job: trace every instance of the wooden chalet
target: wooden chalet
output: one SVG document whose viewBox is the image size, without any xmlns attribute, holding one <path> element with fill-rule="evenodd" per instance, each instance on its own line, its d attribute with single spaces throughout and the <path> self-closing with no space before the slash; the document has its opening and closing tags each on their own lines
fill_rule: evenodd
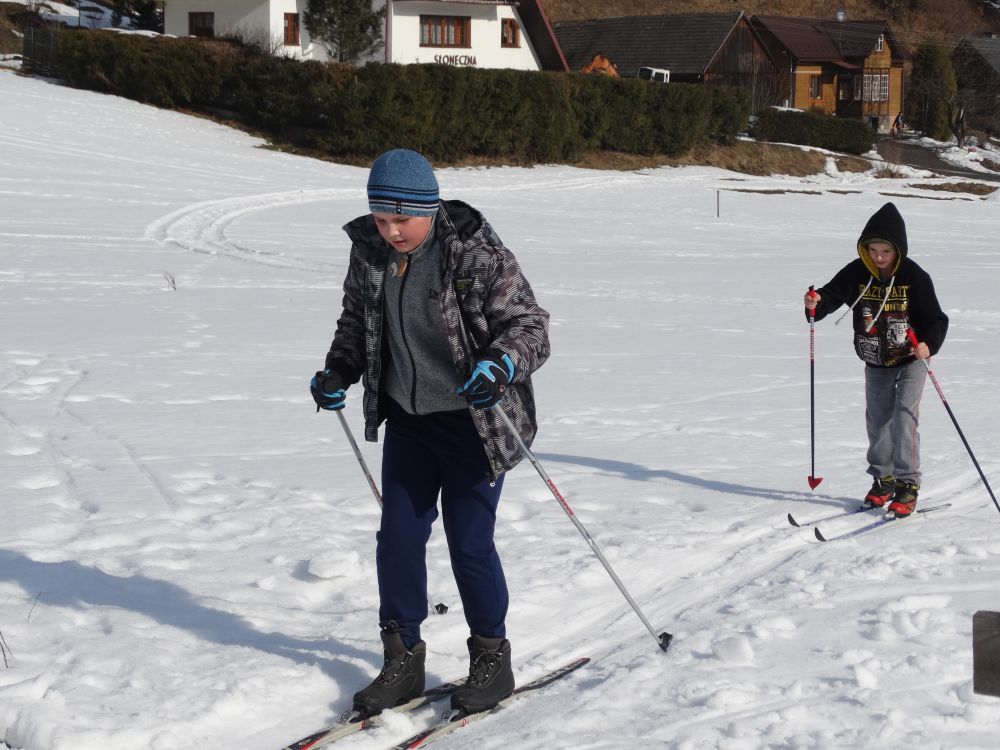
<svg viewBox="0 0 1000 750">
<path fill-rule="evenodd" d="M 895 38 L 888 23 L 884 21 L 855 21 L 757 15 L 751 18 L 750 23 L 770 50 L 772 55 L 788 72 L 788 88 L 785 97 L 789 106 L 841 117 L 864 118 L 877 132 L 888 133 L 897 114 L 903 111 L 903 67 L 910 54 Z"/>
<path fill-rule="evenodd" d="M 751 91 L 755 110 L 780 101 L 787 96 L 783 74 L 743 12 L 618 17 L 555 23 L 553 28 L 570 70 L 579 72 L 599 54 L 609 58 L 622 77 L 636 77 L 641 67 L 668 70 L 670 83 L 680 82 L 742 87 Z"/>
</svg>

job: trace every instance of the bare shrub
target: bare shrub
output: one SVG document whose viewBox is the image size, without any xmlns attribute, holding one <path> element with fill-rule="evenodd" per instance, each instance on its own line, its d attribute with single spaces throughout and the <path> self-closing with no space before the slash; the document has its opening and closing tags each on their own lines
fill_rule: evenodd
<svg viewBox="0 0 1000 750">
<path fill-rule="evenodd" d="M 886 162 L 874 171 L 874 177 L 881 179 L 897 179 L 907 177 L 905 170 L 900 165 L 888 162 Z"/>
</svg>

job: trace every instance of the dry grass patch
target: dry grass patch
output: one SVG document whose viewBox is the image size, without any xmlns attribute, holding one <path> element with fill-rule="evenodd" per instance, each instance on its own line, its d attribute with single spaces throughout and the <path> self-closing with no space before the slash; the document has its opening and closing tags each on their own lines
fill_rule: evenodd
<svg viewBox="0 0 1000 750">
<path fill-rule="evenodd" d="M 18 54 L 22 52 L 23 47 L 23 43 L 20 37 L 15 34 L 16 26 L 12 19 L 5 11 L 10 4 L 0 4 L 0 54 Z"/>
<path fill-rule="evenodd" d="M 907 187 L 925 190 L 932 190 L 957 193 L 967 193 L 979 196 L 983 196 L 988 195 L 996 191 L 997 187 L 975 182 L 957 182 L 955 183 L 921 184 L 913 184 L 907 185 Z"/>
<path fill-rule="evenodd" d="M 739 141 L 730 145 L 698 145 L 686 154 L 677 157 L 659 156 L 644 156 L 605 151 L 590 152 L 573 165 L 586 168 L 627 171 L 664 166 L 710 166 L 735 172 L 758 176 L 777 174 L 784 174 L 792 176 L 806 176 L 824 172 L 828 156 L 822 153 L 793 147 L 745 141 Z M 835 161 L 839 171 L 864 172 L 870 168 L 870 163 L 864 159 L 848 156 L 836 156 Z"/>
<path fill-rule="evenodd" d="M 683 156 L 641 155 L 610 151 L 594 151 L 585 153 L 581 158 L 568 164 L 581 168 L 614 171 L 635 171 L 666 166 L 709 166 L 755 176 L 778 174 L 793 176 L 805 176 L 823 173 L 828 155 L 792 147 L 763 143 L 739 141 L 731 145 L 699 145 Z M 266 148 L 355 166 L 368 167 L 371 161 L 370 157 L 329 156 L 318 151 L 270 140 Z M 530 162 L 522 162 L 509 158 L 478 156 L 469 156 L 452 162 L 434 161 L 436 167 L 465 167 L 538 166 Z M 867 160 L 850 156 L 836 156 L 834 161 L 841 172 L 865 172 L 872 166 Z M 229 119 L 200 113 L 200 116 L 242 129 L 267 141 L 268 136 Z"/>
</svg>

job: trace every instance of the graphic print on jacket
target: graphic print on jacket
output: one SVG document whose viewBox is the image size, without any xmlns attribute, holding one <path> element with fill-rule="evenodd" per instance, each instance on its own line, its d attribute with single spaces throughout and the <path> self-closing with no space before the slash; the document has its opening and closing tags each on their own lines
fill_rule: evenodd
<svg viewBox="0 0 1000 750">
<path fill-rule="evenodd" d="M 862 297 L 855 309 L 855 351 L 866 364 L 889 367 L 899 364 L 911 354 L 907 334 L 910 324 L 908 311 L 910 284 L 895 284 L 891 287 L 873 284 L 866 289 L 860 283 L 857 291 Z M 881 314 L 875 319 L 881 307 Z"/>
</svg>

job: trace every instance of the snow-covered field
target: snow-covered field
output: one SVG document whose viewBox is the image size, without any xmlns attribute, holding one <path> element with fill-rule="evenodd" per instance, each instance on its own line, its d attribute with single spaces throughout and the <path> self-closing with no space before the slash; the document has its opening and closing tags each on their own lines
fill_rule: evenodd
<svg viewBox="0 0 1000 750">
<path fill-rule="evenodd" d="M 443 748 L 995 748 L 1000 731 L 1000 699 L 973 694 L 971 620 L 977 610 L 1000 610 L 1000 518 L 930 383 L 923 404 L 924 503 L 951 502 L 953 508 L 854 540 L 822 544 L 785 523 L 786 512 L 813 519 L 853 505 L 866 489 L 862 373 L 844 325 L 817 324 L 817 472 L 825 481 L 810 492 L 808 331 L 800 296 L 854 257 L 854 239 L 873 210 L 893 199 L 907 220 L 912 254 L 932 275 L 953 327 L 932 367 L 994 488 L 999 487 L 1000 200 L 921 190 L 917 181 L 828 172 L 809 179 L 757 178 L 706 168 L 603 172 L 555 167 L 440 170 L 442 194 L 482 208 L 521 263 L 552 320 L 552 358 L 535 377 L 541 427 L 535 453 L 653 623 L 676 638 L 663 655 L 527 461 L 507 477 L 497 537 L 513 597 L 508 629 L 521 682 L 575 655 L 593 656 L 593 663 L 550 690 L 440 741 Z M 158 750 L 203 747 L 273 750 L 333 720 L 381 665 L 373 555 L 378 509 L 336 418 L 315 412 L 306 384 L 323 359 L 338 313 L 349 244 L 338 227 L 365 210 L 365 170 L 264 151 L 256 139 L 202 120 L 0 72 L 0 639 L 0 742 L 26 750 Z M 465 672 L 465 626 L 440 532 L 432 539 L 429 595 L 452 609 L 424 626 L 431 680 Z M 433 720 L 427 709 L 341 742 L 347 749 L 383 748 Z M 360 439 L 359 389 L 352 390 L 346 417 Z M 377 476 L 380 447 L 361 443 Z M 832 533 L 863 523 L 856 517 L 823 527 Z"/>
</svg>

